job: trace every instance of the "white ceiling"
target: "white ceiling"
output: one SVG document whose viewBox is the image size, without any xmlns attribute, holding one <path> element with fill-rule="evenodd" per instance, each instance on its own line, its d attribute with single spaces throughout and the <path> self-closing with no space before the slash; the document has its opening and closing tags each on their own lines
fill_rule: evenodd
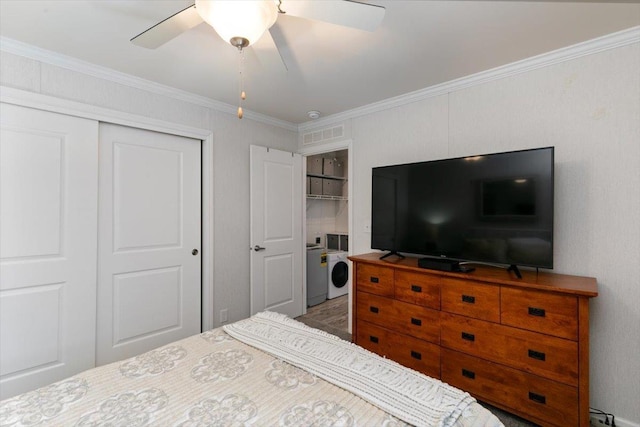
<svg viewBox="0 0 640 427">
<path fill-rule="evenodd" d="M 278 17 L 292 60 L 287 72 L 272 64 L 260 63 L 256 54 L 247 50 L 245 64 L 245 87 L 248 96 L 243 108 L 293 123 L 308 122 L 308 110 L 317 110 L 324 116 L 341 112 L 493 68 L 635 26 L 640 25 L 640 5 L 638 1 L 615 2 L 573 1 L 428 1 L 372 0 L 368 2 L 387 8 L 381 28 L 372 33 L 288 16 Z M 70 1 L 0 0 L 0 32 L 1 36 L 233 105 L 238 103 L 238 55 L 236 49 L 221 40 L 208 24 L 202 24 L 155 50 L 149 50 L 130 44 L 129 39 L 163 19 L 192 4 L 192 0 Z"/>
</svg>

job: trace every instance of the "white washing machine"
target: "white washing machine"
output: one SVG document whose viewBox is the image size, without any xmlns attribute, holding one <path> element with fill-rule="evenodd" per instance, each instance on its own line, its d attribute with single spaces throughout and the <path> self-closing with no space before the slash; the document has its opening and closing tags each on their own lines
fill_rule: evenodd
<svg viewBox="0 0 640 427">
<path fill-rule="evenodd" d="M 327 298 L 330 299 L 344 295 L 348 293 L 350 278 L 349 266 L 347 257 L 349 252 L 341 251 L 330 251 L 327 253 L 328 261 L 328 287 Z"/>
</svg>

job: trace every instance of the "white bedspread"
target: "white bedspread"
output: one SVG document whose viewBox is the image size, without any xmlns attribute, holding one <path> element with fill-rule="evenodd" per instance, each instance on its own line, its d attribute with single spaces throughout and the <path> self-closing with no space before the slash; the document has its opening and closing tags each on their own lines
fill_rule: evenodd
<svg viewBox="0 0 640 427">
<path fill-rule="evenodd" d="M 292 365 L 275 356 L 239 341 L 218 328 L 167 345 L 129 359 L 92 369 L 52 384 L 0 402 L 0 426 L 120 426 L 124 427 L 143 426 L 161 427 L 248 426 L 318 427 L 361 426 L 405 427 L 405 422 L 344 388 L 335 385 L 311 372 Z M 455 427 L 502 427 L 496 417 L 476 402 L 471 402 L 455 421 Z M 335 341 L 339 339 L 320 332 L 323 341 Z M 355 345 L 343 342 L 355 354 L 361 353 Z M 455 394 L 444 387 L 446 399 L 452 399 Z M 403 409 L 407 404 L 396 400 L 393 404 Z M 284 321 L 290 330 L 295 321 Z M 389 377 L 389 388 L 395 380 Z M 279 353 L 290 353 L 285 349 Z"/>
<path fill-rule="evenodd" d="M 448 427 L 452 426 L 468 406 L 475 401 L 469 394 L 440 381 L 404 367 L 392 361 L 378 356 L 358 346 L 316 329 L 311 328 L 282 314 L 269 312 L 262 312 L 250 318 L 224 327 L 225 332 L 238 340 L 267 352 L 284 361 L 309 372 L 359 396 L 405 422 L 418 426 L 429 426 Z"/>
</svg>

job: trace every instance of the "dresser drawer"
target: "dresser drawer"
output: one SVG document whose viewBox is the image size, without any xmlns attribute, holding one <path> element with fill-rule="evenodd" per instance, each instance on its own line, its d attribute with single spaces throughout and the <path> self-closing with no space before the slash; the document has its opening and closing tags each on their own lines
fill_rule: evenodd
<svg viewBox="0 0 640 427">
<path fill-rule="evenodd" d="M 463 280 L 448 278 L 442 278 L 442 310 L 447 312 L 459 314 L 466 316 L 498 323 L 500 322 L 500 288 L 499 286 L 468 280 Z"/>
<path fill-rule="evenodd" d="M 420 305 L 438 310 L 440 309 L 440 285 L 441 279 L 438 275 L 421 274 L 398 270 L 395 273 L 394 287 L 395 293 L 395 298 L 402 301 L 414 304 Z"/>
<path fill-rule="evenodd" d="M 381 327 L 370 323 L 359 320 L 357 320 L 357 327 L 356 344 L 370 351 L 383 356 L 388 357 L 389 346 L 388 339 L 389 335 L 388 331 Z"/>
<path fill-rule="evenodd" d="M 561 427 L 578 425 L 578 395 L 577 388 L 562 384 L 460 353 L 442 348 L 441 371 L 443 381 L 469 392 L 478 398 L 498 402 L 513 409 L 517 413 L 522 413 Z"/>
<path fill-rule="evenodd" d="M 442 346 L 506 365 L 572 386 L 578 386 L 578 346 L 576 342 L 479 320 L 469 318 L 452 314 L 441 313 L 441 342 Z"/>
<path fill-rule="evenodd" d="M 388 354 L 389 358 L 403 365 L 437 379 L 440 379 L 440 346 L 413 337 L 391 332 L 390 331 L 387 341 L 389 345 Z"/>
<path fill-rule="evenodd" d="M 371 294 L 364 292 L 357 292 L 357 318 L 391 330 L 437 344 L 439 344 L 440 332 L 439 312 L 434 310 Z"/>
<path fill-rule="evenodd" d="M 577 297 L 517 288 L 503 287 L 501 294 L 501 318 L 503 324 L 573 340 L 578 340 L 578 320 Z"/>
<path fill-rule="evenodd" d="M 393 268 L 375 266 L 367 264 L 357 264 L 356 274 L 357 280 L 356 284 L 357 290 L 365 291 L 379 295 L 393 297 L 394 295 L 394 272 Z"/>
</svg>

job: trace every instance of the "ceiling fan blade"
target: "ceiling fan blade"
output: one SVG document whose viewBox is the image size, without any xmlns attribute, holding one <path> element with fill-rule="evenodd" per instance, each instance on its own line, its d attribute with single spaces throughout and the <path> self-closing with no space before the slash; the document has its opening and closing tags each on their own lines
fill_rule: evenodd
<svg viewBox="0 0 640 427">
<path fill-rule="evenodd" d="M 348 0 L 340 1 L 312 1 L 314 0 L 303 1 L 283 0 L 280 9 L 288 15 L 310 19 L 368 31 L 373 31 L 380 25 L 385 14 L 385 7 L 362 3 Z"/>
<path fill-rule="evenodd" d="M 202 23 L 202 19 L 195 9 L 195 4 L 180 11 L 155 25 L 136 36 L 130 40 L 133 44 L 150 49 L 154 49 L 160 46 L 186 31 Z"/>
<path fill-rule="evenodd" d="M 289 49 L 277 21 L 269 30 L 265 32 L 259 40 L 251 46 L 263 67 L 270 69 L 287 72 L 289 68 L 287 64 L 292 64 L 290 48 Z"/>
</svg>

